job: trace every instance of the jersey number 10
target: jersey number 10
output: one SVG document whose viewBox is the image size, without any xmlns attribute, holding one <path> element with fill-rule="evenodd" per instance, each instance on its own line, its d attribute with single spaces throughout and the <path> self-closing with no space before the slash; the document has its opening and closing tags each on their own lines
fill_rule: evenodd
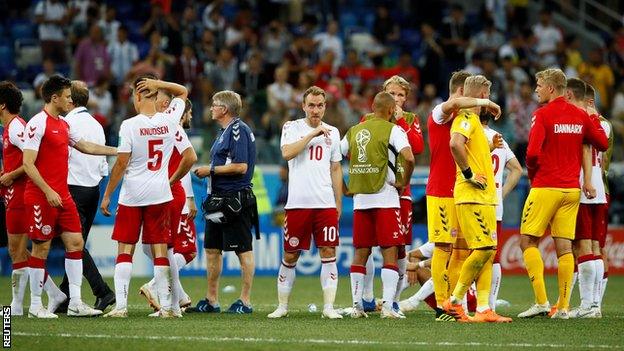
<svg viewBox="0 0 624 351">
<path fill-rule="evenodd" d="M 309 147 L 309 159 L 312 160 L 316 159 L 317 160 L 321 160 L 323 156 L 323 148 L 321 145 L 317 145 L 315 146 L 313 145 Z"/>
</svg>

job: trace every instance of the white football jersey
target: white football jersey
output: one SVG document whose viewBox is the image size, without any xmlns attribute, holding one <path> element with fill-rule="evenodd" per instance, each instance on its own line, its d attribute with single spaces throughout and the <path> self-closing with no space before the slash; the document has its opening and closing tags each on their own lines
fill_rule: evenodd
<svg viewBox="0 0 624 351">
<path fill-rule="evenodd" d="M 289 174 L 288 197 L 285 209 L 335 208 L 336 206 L 330 171 L 331 162 L 339 162 L 343 159 L 340 150 L 340 136 L 337 128 L 322 122 L 323 126 L 330 130 L 329 138 L 322 135 L 314 138 L 307 144 L 304 150 L 288 162 Z M 307 124 L 305 117 L 284 124 L 282 131 L 280 146 L 291 144 L 301 140 L 315 129 Z"/>
<path fill-rule="evenodd" d="M 396 178 L 395 174 L 392 170 L 388 169 L 386 176 L 386 181 L 381 189 L 377 193 L 371 194 L 355 194 L 353 199 L 354 203 L 354 209 L 359 210 L 378 208 L 400 208 L 399 194 L 394 185 Z M 393 146 L 395 150 L 399 151 L 407 147 L 411 149 L 408 141 L 406 132 L 400 127 L 396 125 L 392 127 L 389 139 L 389 145 Z M 349 143 L 345 136 L 342 140 L 340 145 L 342 154 L 346 156 L 349 152 Z M 388 154 L 389 163 L 396 164 L 396 157 L 389 147 Z"/>
<path fill-rule="evenodd" d="M 194 198 L 194 192 L 192 186 L 192 181 L 191 174 L 189 171 L 181 180 L 182 186 L 185 192 L 185 195 L 186 199 L 190 198 Z M 189 209 L 187 201 L 186 200 L 182 211 L 183 216 L 184 215 L 189 213 Z"/>
<path fill-rule="evenodd" d="M 591 182 L 596 191 L 596 197 L 592 199 L 588 199 L 583 191 L 581 191 L 581 198 L 580 203 L 587 204 L 603 204 L 607 203 L 606 198 L 606 191 L 602 174 L 602 162 L 603 152 L 599 152 L 592 146 L 590 146 L 592 154 L 592 173 Z M 602 120 L 600 123 L 608 138 L 610 131 L 610 124 Z M 583 170 L 581 167 L 580 178 L 580 182 L 583 186 L 584 175 Z"/>
<path fill-rule="evenodd" d="M 491 152 L 496 190 L 498 202 L 496 209 L 496 215 L 497 221 L 502 221 L 503 213 L 503 197 L 502 195 L 504 170 L 507 163 L 510 159 L 517 158 L 510 148 L 506 141 L 503 140 L 503 148 L 497 148 Z M 495 135 L 499 133 L 485 125 L 484 130 L 489 141 L 492 140 Z"/>
<path fill-rule="evenodd" d="M 124 177 L 119 198 L 119 204 L 126 206 L 144 206 L 164 203 L 173 199 L 169 183 L 168 170 L 168 165 L 174 146 L 177 127 L 184 111 L 185 103 L 182 99 L 174 98 L 166 112 L 155 114 L 151 117 L 140 114 L 122 122 L 120 129 L 120 138 L 118 153 L 132 153 Z"/>
</svg>

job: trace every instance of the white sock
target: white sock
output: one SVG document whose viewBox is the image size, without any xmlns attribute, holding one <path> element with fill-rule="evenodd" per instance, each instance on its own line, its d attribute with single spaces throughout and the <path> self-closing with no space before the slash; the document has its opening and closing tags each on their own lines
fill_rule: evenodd
<svg viewBox="0 0 624 351">
<path fill-rule="evenodd" d="M 179 287 L 180 285 L 179 274 L 179 270 L 176 261 L 174 257 L 173 248 L 169 248 L 167 252 L 170 265 L 171 283 L 171 307 L 174 312 L 180 312 L 179 300 L 181 295 Z"/>
<path fill-rule="evenodd" d="M 593 261 L 595 264 L 595 276 L 593 294 L 593 301 L 592 305 L 600 307 L 601 306 L 602 286 L 602 282 L 604 274 L 604 262 L 602 258 Z"/>
<path fill-rule="evenodd" d="M 405 276 L 407 264 L 407 257 L 400 259 L 399 258 L 397 262 L 399 278 L 397 282 L 396 293 L 395 292 L 394 302 L 399 302 L 401 293 L 404 287 L 404 281 L 406 281 Z"/>
<path fill-rule="evenodd" d="M 433 283 L 433 281 L 430 277 L 430 279 L 426 281 L 416 293 L 411 297 L 409 298 L 411 299 L 419 301 L 423 301 L 434 292 Z"/>
<path fill-rule="evenodd" d="M 588 308 L 592 306 L 593 300 L 593 294 L 595 275 L 596 274 L 594 260 L 590 260 L 578 264 L 578 270 L 579 276 L 578 278 L 580 291 L 581 305 L 582 308 Z"/>
<path fill-rule="evenodd" d="M 374 298 L 374 285 L 375 265 L 373 257 L 373 253 L 371 252 L 366 263 L 366 274 L 363 281 L 362 294 L 362 298 L 367 301 L 372 301 Z"/>
<path fill-rule="evenodd" d="M 571 286 L 571 291 L 573 291 L 577 282 L 578 278 L 578 266 L 576 267 L 577 271 L 573 273 L 573 276 Z M 580 292 L 580 287 L 579 289 L 579 294 Z"/>
<path fill-rule="evenodd" d="M 47 295 L 48 295 L 48 299 L 62 295 L 64 296 L 65 295 L 58 287 L 54 282 L 52 278 L 48 275 L 47 280 L 46 278 L 43 286 L 43 290 L 46 291 Z M 44 272 L 44 276 L 45 278 L 45 274 Z"/>
<path fill-rule="evenodd" d="M 116 299 L 116 309 L 123 309 L 127 308 L 127 304 L 129 285 L 132 272 L 132 262 L 120 262 L 115 265 L 114 278 L 114 283 Z"/>
<path fill-rule="evenodd" d="M 170 279 L 171 275 L 171 270 L 169 265 L 154 265 L 154 273 L 158 297 L 161 305 L 161 309 L 166 310 L 172 310 L 172 302 L 171 281 Z"/>
<path fill-rule="evenodd" d="M 363 290 L 365 277 L 365 273 L 355 272 L 352 270 L 350 274 L 353 307 L 360 309 L 364 308 L 362 307 Z"/>
<path fill-rule="evenodd" d="M 399 277 L 399 274 L 396 270 L 388 268 L 382 268 L 381 272 L 381 276 L 383 292 L 382 299 L 384 307 L 392 309 L 392 303 L 396 294 L 396 290 Z"/>
<path fill-rule="evenodd" d="M 605 294 L 608 281 L 608 278 L 603 278 L 602 281 L 602 285 L 601 292 L 600 301 L 599 305 L 601 306 L 602 305 L 602 301 L 604 297 L 604 293 Z"/>
<path fill-rule="evenodd" d="M 150 244 L 142 244 L 142 248 L 145 255 L 152 260 L 153 260 L 152 249 L 152 245 Z"/>
<path fill-rule="evenodd" d="M 502 274 L 501 267 L 500 263 L 494 263 L 492 267 L 492 279 L 490 292 L 489 299 L 489 305 L 491 310 L 495 311 L 496 306 L 496 302 L 500 287 L 501 283 Z"/>
<path fill-rule="evenodd" d="M 332 257 L 333 258 L 321 258 L 322 263 L 320 275 L 321 286 L 323 291 L 324 309 L 333 309 L 338 283 L 338 273 L 337 269 L 336 258 Z"/>
<path fill-rule="evenodd" d="M 12 299 L 11 304 L 12 310 L 15 309 L 23 310 L 23 301 L 26 285 L 29 280 L 29 271 L 28 267 L 24 267 L 12 270 Z"/>
<path fill-rule="evenodd" d="M 65 258 L 65 269 L 69 283 L 69 287 L 70 303 L 75 304 L 81 302 L 81 289 L 83 270 L 83 264 L 82 259 L 75 259 Z"/>
<path fill-rule="evenodd" d="M 280 307 L 287 310 L 288 308 L 289 297 L 295 282 L 296 274 L 296 265 L 287 265 L 283 260 L 279 269 L 277 282 L 278 302 Z"/>
<path fill-rule="evenodd" d="M 177 266 L 178 273 L 187 263 L 185 258 L 182 254 L 176 253 L 174 255 L 174 260 Z M 180 299 L 188 296 L 188 295 L 183 288 L 183 287 L 179 278 L 177 286 L 180 296 L 179 294 Z"/>
<path fill-rule="evenodd" d="M 43 289 L 44 284 L 45 270 L 42 268 L 37 268 L 29 267 L 29 278 L 31 294 L 31 298 L 30 309 L 33 310 L 37 308 L 42 306 L 42 301 L 41 297 Z M 53 280 L 49 277 L 48 277 L 47 281 Z"/>
</svg>

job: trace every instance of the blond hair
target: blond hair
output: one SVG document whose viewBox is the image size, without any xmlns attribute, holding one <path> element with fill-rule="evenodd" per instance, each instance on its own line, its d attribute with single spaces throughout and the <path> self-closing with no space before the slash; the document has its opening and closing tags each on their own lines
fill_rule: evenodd
<svg viewBox="0 0 624 351">
<path fill-rule="evenodd" d="M 471 76 L 466 78 L 464 84 L 464 96 L 471 97 L 479 97 L 478 94 L 484 89 L 490 89 L 491 83 L 485 76 L 481 75 Z"/>
<path fill-rule="evenodd" d="M 461 70 L 453 73 L 450 79 L 449 84 L 449 88 L 450 94 L 453 94 L 457 89 L 465 87 L 464 86 L 465 80 L 472 75 L 470 73 L 466 71 Z"/>
<path fill-rule="evenodd" d="M 326 95 L 325 91 L 321 88 L 317 86 L 311 86 L 304 92 L 302 101 L 305 103 L 307 96 L 310 95 L 318 96 L 320 95 L 324 97 L 325 99 Z"/>
<path fill-rule="evenodd" d="M 402 77 L 397 75 L 395 75 L 387 79 L 383 84 L 383 91 L 386 91 L 387 87 L 391 84 L 395 84 L 397 85 L 404 90 L 406 95 L 409 95 L 411 89 L 410 85 L 408 81 Z"/>
<path fill-rule="evenodd" d="M 538 72 L 535 76 L 537 80 L 541 79 L 545 84 L 552 85 L 558 93 L 562 93 L 567 85 L 567 79 L 564 73 L 561 69 L 555 68 L 551 68 Z"/>
<path fill-rule="evenodd" d="M 225 106 L 232 117 L 236 117 L 239 116 L 240 111 L 242 107 L 242 102 L 241 98 L 239 94 L 233 91 L 225 90 L 226 91 L 221 91 L 214 94 L 212 99 L 214 104 L 219 104 Z"/>
</svg>

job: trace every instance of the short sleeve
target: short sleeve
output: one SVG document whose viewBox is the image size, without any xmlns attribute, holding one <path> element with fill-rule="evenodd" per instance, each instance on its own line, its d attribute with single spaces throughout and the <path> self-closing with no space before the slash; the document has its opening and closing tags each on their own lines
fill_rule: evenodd
<svg viewBox="0 0 624 351">
<path fill-rule="evenodd" d="M 175 141 L 174 145 L 177 151 L 181 154 L 187 149 L 192 146 L 186 133 L 180 128 L 179 127 L 176 131 L 175 137 Z"/>
<path fill-rule="evenodd" d="M 45 118 L 35 117 L 29 121 L 25 129 L 26 131 L 26 136 L 23 150 L 24 149 L 38 151 L 46 128 Z"/>
<path fill-rule="evenodd" d="M 332 131 L 330 137 L 332 142 L 331 147 L 331 156 L 330 161 L 333 162 L 339 162 L 342 160 L 342 156 L 340 143 L 340 138 L 339 131 L 336 129 L 332 129 Z"/>
<path fill-rule="evenodd" d="M 343 156 L 345 156 L 347 155 L 349 151 L 349 146 L 348 135 L 347 133 L 342 139 L 340 143 L 340 151 Z"/>
<path fill-rule="evenodd" d="M 120 127 L 119 136 L 119 140 L 118 153 L 131 153 L 132 151 L 132 136 L 127 122 L 123 121 Z"/>
<path fill-rule="evenodd" d="M 66 121 L 68 125 L 69 142 L 69 146 L 73 146 L 82 139 L 82 135 L 80 133 L 78 128 L 74 127 L 73 127 Z"/>
<path fill-rule="evenodd" d="M 239 122 L 233 124 L 231 132 L 230 143 L 230 156 L 233 163 L 244 163 L 248 164 L 250 159 L 249 150 L 249 143 L 253 142 L 252 137 L 250 133 L 246 128 L 242 127 Z"/>
<path fill-rule="evenodd" d="M 512 159 L 517 157 L 515 155 L 509 146 L 507 142 L 503 140 L 503 146 L 507 162 Z"/>
<path fill-rule="evenodd" d="M 438 124 L 443 124 L 443 119 L 444 115 L 442 109 L 442 104 L 439 104 L 435 106 L 431 113 L 433 121 Z"/>
<path fill-rule="evenodd" d="M 164 112 L 165 116 L 173 120 L 177 123 L 179 123 L 179 122 L 182 117 L 184 113 L 185 105 L 185 101 L 179 98 L 174 98 L 171 102 L 169 106 Z"/>
<path fill-rule="evenodd" d="M 411 148 L 408 140 L 407 135 L 403 129 L 396 125 L 392 127 L 390 135 L 389 143 L 399 152 L 405 148 Z"/>
<path fill-rule="evenodd" d="M 14 120 L 9 126 L 9 132 L 8 130 L 9 138 L 9 142 L 13 145 L 17 147 L 21 150 L 23 150 L 25 144 L 26 138 L 24 127 L 18 120 Z"/>
<path fill-rule="evenodd" d="M 280 143 L 280 147 L 282 147 L 286 145 L 288 145 L 296 141 L 296 139 L 295 122 L 289 121 L 290 122 L 286 122 L 282 128 L 282 131 Z"/>
<path fill-rule="evenodd" d="M 474 130 L 475 126 L 474 127 L 474 122 L 469 119 L 466 114 L 462 114 L 454 119 L 453 122 L 450 133 L 458 133 L 462 135 L 468 139 L 470 139 Z"/>
</svg>

